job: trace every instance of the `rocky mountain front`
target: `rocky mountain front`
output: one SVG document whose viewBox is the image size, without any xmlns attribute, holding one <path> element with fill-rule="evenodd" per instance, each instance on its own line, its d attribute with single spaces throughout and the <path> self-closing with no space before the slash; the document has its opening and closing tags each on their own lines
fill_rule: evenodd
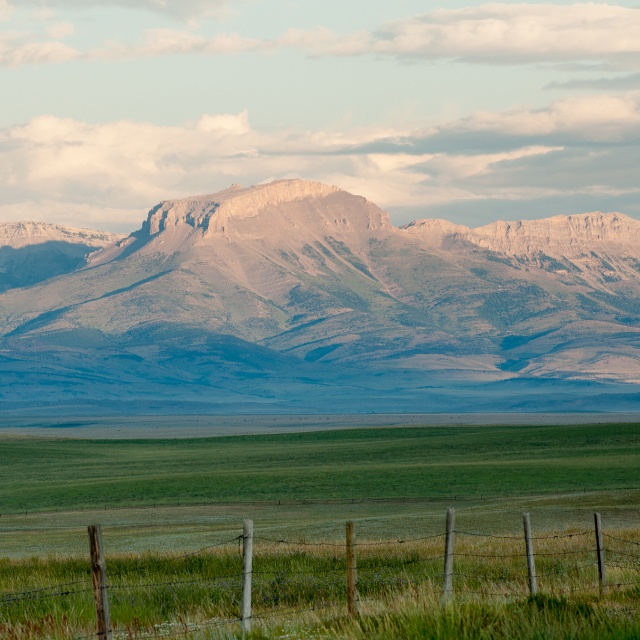
<svg viewBox="0 0 640 640">
<path fill-rule="evenodd" d="M 26 289 L 11 289 L 0 296 L 0 329 L 5 360 L 0 373 L 17 388 L 27 378 L 33 388 L 47 386 L 42 374 L 34 371 L 44 362 L 72 405 L 119 393 L 146 406 L 165 392 L 192 407 L 199 403 L 301 408 L 322 400 L 322 387 L 351 395 L 356 411 L 373 396 L 386 407 L 430 411 L 438 388 L 440 400 L 462 385 L 474 385 L 477 405 L 495 409 L 496 387 L 526 389 L 519 402 L 553 402 L 549 395 L 536 395 L 540 385 L 602 385 L 603 397 L 622 393 L 629 402 L 640 379 L 638 340 L 640 313 L 640 222 L 617 213 L 592 213 L 510 223 L 500 222 L 474 229 L 439 220 L 420 220 L 400 228 L 393 227 L 386 213 L 365 198 L 316 182 L 289 180 L 246 188 L 235 185 L 220 193 L 160 203 L 152 209 L 139 231 L 85 256 L 79 268 Z"/>
</svg>

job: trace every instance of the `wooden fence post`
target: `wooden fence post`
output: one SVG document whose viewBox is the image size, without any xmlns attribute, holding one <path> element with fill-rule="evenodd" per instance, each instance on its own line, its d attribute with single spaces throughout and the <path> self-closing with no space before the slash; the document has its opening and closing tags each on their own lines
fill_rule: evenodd
<svg viewBox="0 0 640 640">
<path fill-rule="evenodd" d="M 443 601 L 447 601 L 451 600 L 453 593 L 453 567 L 454 553 L 455 531 L 455 512 L 453 508 L 448 508 L 447 511 L 444 568 Z"/>
<path fill-rule="evenodd" d="M 536 571 L 535 566 L 535 561 L 533 547 L 531 530 L 530 515 L 529 513 L 523 513 L 523 521 L 525 538 L 528 572 L 530 595 L 535 596 L 538 592 Z"/>
<path fill-rule="evenodd" d="M 348 615 L 355 616 L 359 614 L 359 605 L 357 589 L 356 557 L 355 540 L 355 525 L 353 521 L 346 522 L 346 539 L 347 573 L 347 595 Z"/>
<path fill-rule="evenodd" d="M 606 585 L 606 578 L 604 554 L 604 548 L 602 536 L 602 526 L 600 513 L 594 513 L 596 544 L 598 569 L 599 575 L 599 580 L 600 594 L 604 593 Z"/>
<path fill-rule="evenodd" d="M 97 622 L 97 636 L 98 640 L 112 640 L 112 634 L 106 577 L 106 564 L 103 549 L 100 525 L 93 525 L 88 527 L 88 533 L 89 537 L 92 575 Z"/>
<path fill-rule="evenodd" d="M 252 563 L 253 541 L 253 520 L 245 519 L 243 522 L 243 579 L 242 602 L 241 621 L 243 632 L 248 632 L 251 630 L 252 608 L 251 602 L 252 582 Z"/>
</svg>

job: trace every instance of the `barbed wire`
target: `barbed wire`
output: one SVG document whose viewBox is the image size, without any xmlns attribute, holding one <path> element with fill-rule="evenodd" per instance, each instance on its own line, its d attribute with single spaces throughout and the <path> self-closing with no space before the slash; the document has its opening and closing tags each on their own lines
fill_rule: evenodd
<svg viewBox="0 0 640 640">
<path fill-rule="evenodd" d="M 630 544 L 636 546 L 640 546 L 640 543 L 635 541 L 627 540 L 613 536 L 607 533 L 603 532 L 603 537 L 604 537 L 620 542 L 627 544 Z"/>
<path fill-rule="evenodd" d="M 636 554 L 633 554 L 616 549 L 613 549 L 609 547 L 605 548 L 605 553 L 615 554 L 620 555 L 627 557 L 629 557 L 637 560 L 640 561 L 640 555 Z"/>
<path fill-rule="evenodd" d="M 0 600 L 0 605 L 6 605 L 20 602 L 42 600 L 51 598 L 65 597 L 82 593 L 91 593 L 93 589 L 89 588 L 73 590 L 65 590 L 53 593 L 39 594 L 28 596 L 22 596 Z"/>
<path fill-rule="evenodd" d="M 638 587 L 639 585 L 637 581 L 632 581 L 634 582 L 629 582 L 609 583 L 605 585 L 608 587 L 614 587 L 633 586 Z"/>
<path fill-rule="evenodd" d="M 355 541 L 353 546 L 360 547 L 388 546 L 399 545 L 410 543 L 445 537 L 446 534 L 433 534 L 431 535 L 393 540 L 363 542 Z M 277 539 L 260 536 L 254 536 L 253 540 L 260 540 L 270 542 L 276 544 L 280 544 L 292 546 L 318 546 L 337 547 L 343 549 L 346 547 L 345 543 L 322 542 L 293 541 L 282 539 Z"/>
<path fill-rule="evenodd" d="M 546 540 L 561 539 L 578 537 L 592 534 L 594 532 L 589 530 L 581 532 L 575 533 L 560 534 L 556 534 L 548 536 L 533 536 L 532 539 L 535 540 Z"/>
<path fill-rule="evenodd" d="M 233 580 L 234 579 L 241 579 L 243 574 L 241 573 L 234 574 L 230 574 L 209 579 L 178 580 L 152 583 L 119 584 L 115 583 L 109 584 L 107 588 L 113 590 L 132 590 L 146 588 L 150 588 L 172 586 L 178 586 L 199 584 L 206 585 L 212 585 L 220 582 Z"/>
<path fill-rule="evenodd" d="M 73 593 L 78 593 L 93 590 L 87 580 L 80 580 L 71 582 L 32 589 L 19 592 L 13 592 L 0 594 L 0 604 L 29 600 L 43 599 L 69 595 Z M 72 590 L 68 588 L 84 583 L 87 586 L 83 589 Z"/>
<path fill-rule="evenodd" d="M 291 546 L 332 547 L 338 547 L 344 550 L 345 546 L 345 543 L 317 542 L 311 542 L 301 541 L 295 542 L 282 539 L 275 539 L 269 538 L 262 536 L 254 536 L 252 540 L 260 540 L 270 542 L 275 544 L 279 544 Z"/>
<path fill-rule="evenodd" d="M 381 551 L 363 557 L 356 570 L 362 578 L 361 588 L 370 594 L 379 594 L 378 601 L 385 593 L 402 592 L 407 586 L 432 584 L 443 576 L 428 575 L 433 565 L 416 570 L 403 571 L 408 567 L 443 559 L 443 553 L 420 555 L 415 550 L 406 549 L 394 555 Z M 493 575 L 487 569 L 475 571 L 454 571 L 454 578 L 463 578 L 462 582 L 454 585 L 454 593 L 487 597 L 518 598 L 527 596 L 526 582 L 529 576 L 526 571 L 508 571 L 509 563 L 505 563 L 501 572 Z M 600 584 L 581 586 L 561 585 L 559 579 L 597 566 L 597 562 L 579 562 L 565 561 L 568 566 L 545 566 L 545 559 L 558 559 L 596 553 L 594 548 L 547 550 L 554 545 L 549 545 L 533 555 L 542 559 L 542 571 L 537 571 L 537 577 L 542 578 L 547 593 L 568 594 L 594 591 L 601 588 Z M 276 603 L 281 599 L 276 595 L 270 598 L 264 582 L 273 577 L 309 585 L 314 577 L 320 580 L 326 576 L 343 574 L 348 568 L 343 563 L 339 566 L 280 569 L 259 568 L 250 573 L 264 593 L 263 604 Z M 110 582 L 107 589 L 117 597 L 119 591 L 133 592 L 145 589 L 171 589 L 175 591 L 183 587 L 224 585 L 232 594 L 230 584 L 236 584 L 245 574 L 239 570 L 232 573 L 191 579 L 133 583 Z M 85 579 L 17 592 L 0 594 L 0 606 L 34 600 L 63 597 L 92 592 L 91 582 Z M 242 620 L 236 617 L 186 624 L 178 631 L 163 633 L 156 627 L 151 632 L 155 637 L 173 638 L 224 625 L 236 624 Z M 345 606 L 347 601 L 314 603 L 310 606 L 295 606 L 262 611 L 252 617 L 257 620 L 294 613 L 298 614 Z M 355 542 L 354 547 L 390 547 L 443 538 L 447 534 L 434 534 L 409 538 Z M 346 543 L 327 541 L 309 542 L 254 536 L 254 540 L 295 547 L 330 548 L 346 550 Z M 640 562 L 640 554 L 608 547 L 604 550 L 614 561 L 605 564 L 607 568 L 639 572 L 640 565 L 620 564 L 624 557 Z M 461 550 L 454 553 L 455 558 L 499 559 L 526 558 L 524 550 L 518 553 L 476 553 L 464 548 L 464 542 Z M 240 535 L 174 557 L 191 558 L 211 550 L 241 542 L 245 536 Z M 522 536 L 488 534 L 480 532 L 455 530 L 460 536 L 525 542 Z M 592 531 L 577 532 L 534 537 L 535 541 L 570 539 L 590 535 Z M 606 584 L 610 588 L 640 587 L 640 580 L 623 581 Z M 640 543 L 603 533 L 604 537 L 622 544 L 640 546 Z M 333 578 L 327 578 L 322 584 L 326 585 L 325 593 L 336 596 Z M 78 636 L 75 640 L 94 639 L 96 634 Z M 300 552 L 300 557 L 313 557 L 313 552 L 308 552 Z M 481 563 L 463 562 L 462 566 L 467 568 Z M 483 580 L 487 586 L 486 590 L 474 580 Z M 373 601 L 373 598 L 358 598 L 361 603 Z M 122 578 L 132 574 L 125 572 L 118 577 Z M 495 546 L 488 543 L 484 547 L 490 549 Z M 279 551 L 273 551 L 273 557 L 278 557 Z M 618 572 L 623 579 L 630 577 Z M 384 556 L 385 560 L 376 561 Z"/>
<path fill-rule="evenodd" d="M 539 571 L 536 567 L 536 575 L 539 577 L 556 577 L 561 576 L 566 577 L 577 568 L 580 569 L 588 568 L 592 568 L 597 566 L 596 562 L 592 563 L 576 566 L 569 567 L 561 571 L 557 569 L 550 571 Z"/>
<path fill-rule="evenodd" d="M 526 559 L 526 554 L 522 552 L 515 554 L 494 554 L 474 553 L 462 552 L 454 551 L 454 556 L 468 557 L 487 558 L 521 558 Z"/>
<path fill-rule="evenodd" d="M 610 568 L 617 568 L 634 571 L 640 571 L 640 566 L 636 566 L 624 565 L 613 563 L 606 563 L 605 567 Z"/>
<path fill-rule="evenodd" d="M 533 555 L 537 557 L 560 557 L 570 555 L 592 554 L 595 551 L 592 549 L 583 548 L 576 550 L 571 550 L 548 552 L 535 552 Z"/>
<path fill-rule="evenodd" d="M 550 589 L 551 593 L 570 594 L 578 592 L 584 592 L 598 590 L 600 585 L 596 584 L 597 585 L 591 585 L 579 587 L 572 587 L 561 589 L 563 588 L 554 588 L 553 585 Z"/>
<path fill-rule="evenodd" d="M 439 538 L 442 538 L 446 536 L 446 534 L 432 534 L 432 535 L 388 541 L 364 542 L 356 542 L 353 544 L 357 547 L 358 546 L 379 546 L 400 545 L 408 543 L 422 541 Z"/>
<path fill-rule="evenodd" d="M 244 536 L 242 534 L 231 539 L 209 545 L 201 548 L 196 551 L 191 552 L 187 552 L 178 556 L 181 558 L 188 558 L 196 556 L 201 554 L 212 549 L 230 545 L 237 542 L 242 540 Z"/>
<path fill-rule="evenodd" d="M 346 567 L 339 568 L 309 571 L 252 571 L 253 576 L 257 576 L 288 575 L 325 575 L 333 573 L 343 573 L 347 571 Z"/>
<path fill-rule="evenodd" d="M 457 535 L 463 535 L 475 537 L 493 538 L 497 539 L 518 540 L 523 540 L 522 536 L 506 535 L 499 535 L 489 534 L 478 532 L 473 532 L 458 530 L 457 529 L 453 531 Z"/>
<path fill-rule="evenodd" d="M 465 589 L 456 588 L 454 584 L 454 592 L 457 594 L 461 593 L 466 594 L 479 595 L 483 596 L 504 597 L 516 597 L 520 594 L 516 594 L 507 592 L 497 592 L 477 591 Z"/>
</svg>

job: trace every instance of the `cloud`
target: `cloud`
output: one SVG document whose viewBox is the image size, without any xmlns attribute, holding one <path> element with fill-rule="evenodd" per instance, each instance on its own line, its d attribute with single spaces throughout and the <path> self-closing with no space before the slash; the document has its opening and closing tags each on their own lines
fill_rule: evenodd
<svg viewBox="0 0 640 640">
<path fill-rule="evenodd" d="M 547 85 L 546 89 L 575 90 L 581 90 L 605 92 L 618 91 L 627 91 L 635 89 L 640 89 L 640 72 L 611 77 L 603 77 L 587 79 L 577 79 L 566 81 L 559 81 L 553 82 Z"/>
<path fill-rule="evenodd" d="M 14 8 L 9 4 L 8 0 L 0 0 L 0 21 L 6 20 L 14 13 Z"/>
<path fill-rule="evenodd" d="M 327 182 L 360 194 L 393 211 L 422 210 L 422 218 L 434 211 L 454 219 L 460 207 L 475 211 L 478 218 L 465 223 L 486 223 L 502 203 L 511 203 L 514 217 L 533 203 L 545 203 L 540 215 L 599 208 L 612 209 L 618 202 L 630 207 L 627 212 L 640 215 L 637 168 L 640 157 L 640 94 L 632 93 L 614 96 L 598 95 L 556 101 L 544 109 L 478 113 L 428 129 L 359 128 L 347 131 L 282 129 L 263 133 L 252 128 L 247 111 L 231 114 L 204 114 L 196 120 L 174 127 L 125 120 L 95 124 L 42 115 L 25 123 L 0 130 L 0 181 L 3 185 L 0 217 L 17 216 L 38 219 L 54 214 L 69 224 L 119 230 L 138 228 L 145 210 L 160 200 L 218 191 L 235 182 L 253 184 L 276 178 L 303 177 Z"/>
<path fill-rule="evenodd" d="M 153 55 L 183 53 L 217 54 L 252 50 L 265 53 L 284 47 L 298 50 L 312 57 L 338 57 L 371 55 L 408 60 L 422 60 L 450 59 L 466 62 L 504 65 L 549 63 L 558 64 L 581 64 L 587 61 L 598 61 L 603 68 L 613 70 L 638 67 L 640 50 L 640 9 L 593 3 L 580 3 L 571 5 L 494 3 L 472 8 L 447 10 L 441 9 L 405 20 L 392 22 L 373 32 L 363 31 L 341 34 L 323 27 L 311 29 L 290 29 L 276 39 L 246 38 L 238 34 L 221 34 L 208 38 L 188 32 L 161 30 L 146 32 L 142 44 L 121 46 L 121 56 Z"/>
<path fill-rule="evenodd" d="M 22 65 L 66 62 L 81 57 L 81 53 L 74 48 L 58 40 L 39 40 L 37 35 L 13 31 L 0 32 L 0 66 L 18 67 Z M 62 36 L 58 35 L 50 37 L 58 38 Z"/>
<path fill-rule="evenodd" d="M 103 58 L 124 59 L 156 56 L 161 55 L 192 54 L 231 54 L 260 49 L 266 45 L 260 40 L 240 37 L 236 34 L 219 34 L 209 39 L 190 31 L 167 29 L 150 29 L 145 31 L 141 42 L 136 44 L 127 44 L 119 42 L 111 42 L 86 54 L 87 58 Z"/>
<path fill-rule="evenodd" d="M 550 108 L 535 110 L 513 110 L 501 113 L 489 112 L 478 112 L 471 117 L 455 124 L 452 128 L 460 130 L 495 132 L 517 136 L 551 136 L 559 133 L 581 139 L 593 141 L 604 140 L 613 141 L 622 140 L 632 132 L 640 133 L 640 95 L 636 93 L 619 95 L 597 95 L 570 97 L 553 103 Z"/>
<path fill-rule="evenodd" d="M 185 54 L 217 55 L 247 51 L 267 53 L 280 48 L 291 48 L 313 57 L 377 56 L 408 60 L 449 60 L 496 65 L 533 64 L 558 65 L 559 70 L 574 67 L 633 72 L 640 68 L 640 8 L 594 3 L 556 4 L 518 3 L 494 3 L 461 9 L 440 9 L 406 19 L 388 23 L 377 30 L 340 33 L 321 27 L 310 29 L 290 29 L 278 38 L 249 38 L 238 33 L 205 35 L 189 30 L 156 29 L 145 31 L 138 42 L 109 42 L 98 45 L 94 51 L 83 51 L 82 56 L 125 58 Z M 196 18 L 218 16 L 220 12 L 240 0 L 49 0 L 47 7 L 84 8 L 102 6 L 114 6 L 150 10 L 193 23 Z M 64 61 L 65 57 L 45 56 L 42 61 Z M 26 0 L 36 6 L 35 0 Z"/>
<path fill-rule="evenodd" d="M 61 8 L 84 9 L 95 7 L 119 7 L 137 10 L 146 10 L 165 15 L 181 20 L 187 20 L 210 17 L 218 18 L 225 13 L 229 6 L 243 2 L 243 0 L 47 0 L 47 8 Z M 21 0 L 21 5 L 31 5 L 38 6 L 42 4 L 41 0 Z M 2 0 L 0 0 L 0 16 L 2 8 Z"/>
<path fill-rule="evenodd" d="M 426 14 L 390 23 L 376 32 L 341 35 L 322 29 L 289 32 L 283 39 L 282 43 L 305 49 L 312 55 L 359 55 L 372 54 L 410 59 L 435 59 L 452 58 L 469 62 L 489 62 L 495 64 L 516 64 L 538 62 L 561 62 L 613 58 L 630 59 L 640 54 L 640 9 L 605 4 L 581 3 L 570 5 L 522 3 L 517 4 L 493 3 L 470 8 L 456 9 L 439 9 Z"/>
</svg>

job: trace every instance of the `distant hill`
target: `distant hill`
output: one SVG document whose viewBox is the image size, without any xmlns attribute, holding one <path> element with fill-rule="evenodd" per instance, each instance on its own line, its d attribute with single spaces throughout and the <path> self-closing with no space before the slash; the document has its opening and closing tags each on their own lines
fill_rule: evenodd
<svg viewBox="0 0 640 640">
<path fill-rule="evenodd" d="M 8 290 L 0 296 L 2 408 L 20 410 L 33 395 L 44 405 L 76 412 L 88 407 L 117 411 L 303 411 L 634 410 L 640 403 L 640 222 L 618 213 L 592 213 L 510 223 L 498 222 L 475 230 L 438 220 L 421 220 L 396 229 L 385 212 L 366 199 L 320 183 L 290 179 L 244 189 L 236 185 L 217 194 L 163 202 L 152 209 L 139 231 L 93 253 L 73 271 L 25 289 Z"/>
<path fill-rule="evenodd" d="M 12 288 L 29 286 L 50 278 L 72 271 L 84 265 L 86 256 L 90 253 L 117 241 L 124 236 L 84 229 L 78 229 L 40 222 L 17 222 L 15 223 L 0 223 L 0 293 Z"/>
</svg>

